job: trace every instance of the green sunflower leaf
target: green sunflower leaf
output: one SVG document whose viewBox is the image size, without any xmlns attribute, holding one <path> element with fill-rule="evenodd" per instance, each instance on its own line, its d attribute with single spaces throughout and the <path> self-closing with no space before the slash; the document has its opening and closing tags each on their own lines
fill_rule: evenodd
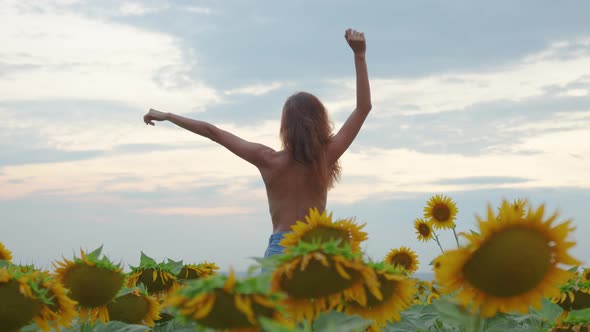
<svg viewBox="0 0 590 332">
<path fill-rule="evenodd" d="M 364 319 L 359 316 L 353 316 L 347 315 L 341 312 L 331 311 L 332 312 L 323 313 L 316 319 L 314 320 L 313 327 L 313 331 L 322 332 L 352 331 L 364 331 L 365 327 L 370 326 L 370 322 Z"/>
<path fill-rule="evenodd" d="M 116 298 L 121 297 L 133 292 L 135 290 L 140 287 L 129 288 L 127 287 L 122 287 L 117 294 L 115 298 L 116 301 Z M 140 283 L 141 286 L 143 286 L 143 283 Z M 144 287 L 145 289 L 145 286 Z"/>
<path fill-rule="evenodd" d="M 167 259 L 168 262 L 166 264 L 170 271 L 173 275 L 178 275 L 182 269 L 184 265 L 182 260 L 178 261 L 175 261 L 171 259 Z"/>
<path fill-rule="evenodd" d="M 579 267 L 580 266 L 575 266 L 571 268 L 567 271 L 570 272 L 577 272 L 577 271 Z"/>
<path fill-rule="evenodd" d="M 542 306 L 540 310 L 532 309 L 531 312 L 539 317 L 542 321 L 556 321 L 560 317 L 564 310 L 558 305 L 543 297 L 542 302 Z"/>
<path fill-rule="evenodd" d="M 128 324 L 118 321 L 112 321 L 105 324 L 97 323 L 92 330 L 94 332 L 144 332 L 150 328 L 142 325 Z"/>
<path fill-rule="evenodd" d="M 455 327 L 466 326 L 472 326 L 472 320 L 475 319 L 473 315 L 463 310 L 458 306 L 452 302 L 445 298 L 434 302 L 433 305 L 439 315 L 440 319 L 444 325 L 457 326 Z"/>
<path fill-rule="evenodd" d="M 140 265 L 142 266 L 147 265 L 156 264 L 156 261 L 150 257 L 146 255 L 142 250 L 141 252 Z"/>
<path fill-rule="evenodd" d="M 102 245 L 93 251 L 89 253 L 87 253 L 87 256 L 89 259 L 94 261 L 97 260 L 101 253 L 103 248 L 103 245 Z"/>
<path fill-rule="evenodd" d="M 566 321 L 575 323 L 580 324 L 590 324 L 590 308 L 585 308 L 587 309 L 579 310 L 574 310 L 570 312 L 569 313 Z"/>
</svg>

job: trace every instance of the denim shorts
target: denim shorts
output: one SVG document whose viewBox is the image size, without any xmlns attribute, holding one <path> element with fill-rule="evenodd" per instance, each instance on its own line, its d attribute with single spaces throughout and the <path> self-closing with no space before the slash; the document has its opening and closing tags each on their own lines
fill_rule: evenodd
<svg viewBox="0 0 590 332">
<path fill-rule="evenodd" d="M 269 239 L 269 243 L 264 255 L 264 257 L 268 257 L 273 255 L 282 254 L 285 248 L 279 245 L 285 234 L 291 233 L 289 232 L 276 232 L 271 235 Z"/>
</svg>

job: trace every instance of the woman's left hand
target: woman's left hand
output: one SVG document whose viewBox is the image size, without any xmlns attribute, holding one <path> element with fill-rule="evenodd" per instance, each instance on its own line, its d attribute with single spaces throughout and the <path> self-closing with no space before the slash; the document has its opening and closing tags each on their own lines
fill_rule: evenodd
<svg viewBox="0 0 590 332">
<path fill-rule="evenodd" d="M 146 115 L 145 114 L 143 118 L 146 125 L 155 125 L 153 121 L 164 121 L 168 119 L 168 113 L 161 112 L 154 109 L 150 109 Z"/>
</svg>

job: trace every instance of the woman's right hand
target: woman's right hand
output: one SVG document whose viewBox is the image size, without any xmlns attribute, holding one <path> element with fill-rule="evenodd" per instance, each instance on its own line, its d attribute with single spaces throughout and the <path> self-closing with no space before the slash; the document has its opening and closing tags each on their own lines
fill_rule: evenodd
<svg viewBox="0 0 590 332">
<path fill-rule="evenodd" d="M 145 114 L 143 118 L 146 125 L 155 125 L 153 121 L 164 121 L 168 119 L 168 113 L 161 112 L 154 109 L 150 109 L 146 115 Z"/>
<path fill-rule="evenodd" d="M 366 50 L 366 41 L 363 33 L 352 29 L 347 29 L 345 33 L 345 38 L 347 42 L 353 51 L 355 55 L 364 55 Z"/>
</svg>

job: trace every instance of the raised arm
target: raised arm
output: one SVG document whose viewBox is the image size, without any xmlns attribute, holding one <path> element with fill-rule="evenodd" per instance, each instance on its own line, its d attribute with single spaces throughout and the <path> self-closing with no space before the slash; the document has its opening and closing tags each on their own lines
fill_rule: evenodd
<svg viewBox="0 0 590 332">
<path fill-rule="evenodd" d="M 332 139 L 327 148 L 328 159 L 330 163 L 336 162 L 345 151 L 346 151 L 357 135 L 372 107 L 371 103 L 370 90 L 367 68 L 365 57 L 366 47 L 366 41 L 363 33 L 348 28 L 345 33 L 345 37 L 354 54 L 355 67 L 356 71 L 356 107 L 338 132 Z"/>
<path fill-rule="evenodd" d="M 148 113 L 143 117 L 146 124 L 154 125 L 154 121 L 170 121 L 178 126 L 218 143 L 223 146 L 236 155 L 252 164 L 260 169 L 269 166 L 269 161 L 275 151 L 272 149 L 262 144 L 247 141 L 227 131 L 221 129 L 209 123 L 180 116 L 175 114 L 161 112 L 150 108 Z"/>
</svg>

